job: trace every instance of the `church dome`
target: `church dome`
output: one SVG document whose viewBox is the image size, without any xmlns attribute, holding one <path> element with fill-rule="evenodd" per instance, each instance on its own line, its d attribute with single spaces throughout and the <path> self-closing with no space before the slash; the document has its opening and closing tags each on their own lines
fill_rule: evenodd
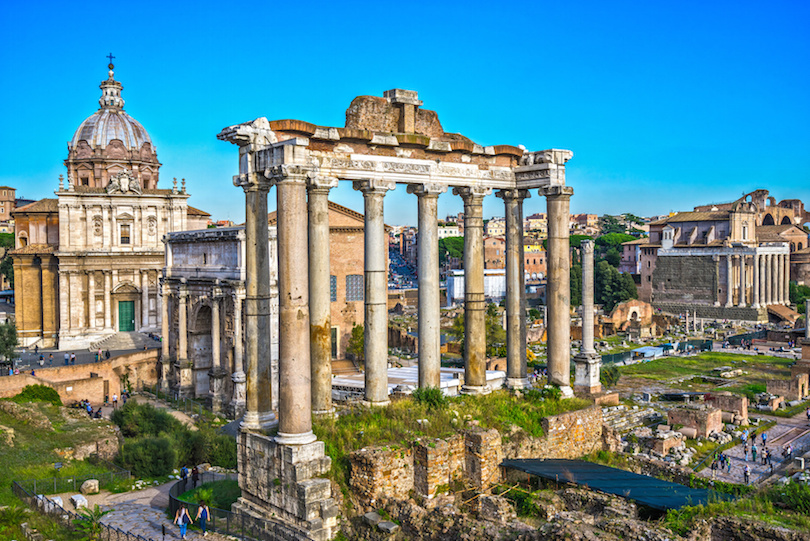
<svg viewBox="0 0 810 541">
<path fill-rule="evenodd" d="M 130 116 L 123 109 L 125 101 L 121 97 L 122 84 L 114 79 L 111 63 L 108 79 L 101 83 L 102 95 L 99 101 L 100 107 L 98 111 L 83 121 L 76 131 L 69 145 L 71 149 L 76 148 L 81 140 L 86 141 L 92 148 L 106 148 L 111 141 L 120 140 L 126 149 L 140 150 L 146 142 L 152 147 L 151 138 L 141 124 Z"/>
</svg>

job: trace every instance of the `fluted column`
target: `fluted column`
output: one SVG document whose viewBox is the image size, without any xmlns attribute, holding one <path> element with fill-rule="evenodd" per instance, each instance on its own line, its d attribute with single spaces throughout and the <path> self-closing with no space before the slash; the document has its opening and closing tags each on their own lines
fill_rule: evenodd
<svg viewBox="0 0 810 541">
<path fill-rule="evenodd" d="M 523 199 L 529 197 L 528 190 L 500 190 L 496 195 L 504 200 L 506 221 L 506 299 L 507 339 L 507 387 L 518 389 L 528 387 L 526 360 L 526 329 L 525 322 L 526 316 L 525 279 L 524 274 L 522 205 Z"/>
<path fill-rule="evenodd" d="M 95 327 L 95 316 L 96 312 L 95 307 L 95 274 L 92 270 L 87 273 L 88 285 L 88 329 L 92 331 Z"/>
<path fill-rule="evenodd" d="M 276 183 L 277 197 L 278 275 L 279 305 L 279 426 L 276 441 L 281 444 L 298 445 L 314 442 L 316 438 L 312 430 L 312 379 L 310 349 L 309 280 L 307 186 L 307 172 L 304 168 L 293 165 L 282 165 L 269 171 Z"/>
<path fill-rule="evenodd" d="M 224 391 L 224 379 L 228 373 L 222 366 L 220 326 L 221 326 L 220 307 L 220 300 L 222 296 L 222 291 L 219 286 L 215 286 L 212 291 L 211 304 L 211 313 L 212 365 L 209 371 L 209 400 L 213 411 L 217 412 L 222 410 L 225 404 Z"/>
<path fill-rule="evenodd" d="M 213 288 L 211 303 L 211 314 L 212 319 L 211 323 L 212 355 L 212 369 L 215 370 L 221 368 L 221 355 L 220 332 L 220 300 L 222 293 L 219 286 Z"/>
<path fill-rule="evenodd" d="M 790 281 L 789 253 L 784 255 L 783 256 L 783 301 L 785 305 L 790 305 L 789 285 Z"/>
<path fill-rule="evenodd" d="M 392 181 L 354 181 L 354 189 L 362 191 L 364 198 L 364 240 L 365 314 L 364 331 L 365 345 L 364 349 L 365 363 L 365 404 L 373 406 L 388 404 L 387 341 L 387 246 L 384 225 L 384 194 L 396 186 Z"/>
<path fill-rule="evenodd" d="M 309 293 L 310 325 L 311 387 L 313 413 L 317 415 L 332 414 L 334 410 L 332 403 L 331 317 L 330 268 L 330 232 L 328 202 L 329 191 L 338 184 L 337 179 L 312 176 L 307 187 L 308 195 Z"/>
<path fill-rule="evenodd" d="M 270 285 L 269 240 L 267 219 L 268 195 L 272 182 L 261 173 L 250 172 L 234 177 L 234 184 L 243 188 L 245 193 L 246 215 L 246 249 L 245 266 L 246 278 L 245 323 L 247 375 L 246 380 L 246 410 L 241 425 L 242 429 L 257 430 L 273 427 L 277 421 L 272 409 L 273 388 L 271 382 L 270 313 Z"/>
<path fill-rule="evenodd" d="M 60 305 L 60 332 L 66 333 L 71 329 L 70 320 L 70 283 L 68 271 L 59 271 Z"/>
<path fill-rule="evenodd" d="M 240 283 L 234 286 L 233 302 L 234 304 L 233 323 L 234 371 L 232 375 L 233 387 L 233 393 L 230 405 L 230 413 L 233 418 L 240 418 L 244 413 L 246 405 L 245 399 L 246 393 L 246 376 L 243 365 L 243 357 L 244 345 L 242 333 L 242 319 L 243 301 L 245 297 L 245 292 L 244 285 Z"/>
<path fill-rule="evenodd" d="M 112 330 L 113 325 L 112 320 L 112 302 L 111 298 L 112 282 L 112 273 L 109 271 L 104 271 L 104 295 L 105 329 Z"/>
<path fill-rule="evenodd" d="M 149 321 L 149 275 L 148 271 L 143 271 L 141 280 L 142 288 L 141 311 L 142 327 L 149 327 Z"/>
<path fill-rule="evenodd" d="M 466 187 L 462 188 L 454 188 L 453 193 L 461 196 L 464 202 L 464 273 L 465 277 L 464 328 L 464 346 L 465 382 L 461 392 L 468 394 L 485 394 L 491 392 L 486 380 L 486 333 L 485 328 L 486 306 L 484 282 L 483 212 L 482 207 L 484 197 L 490 193 L 492 189 L 481 187 Z"/>
<path fill-rule="evenodd" d="M 440 388 L 441 373 L 440 304 L 438 225 L 438 195 L 446 191 L 446 187 L 438 184 L 425 184 L 423 185 L 409 185 L 406 191 L 417 195 L 418 207 L 417 271 L 418 275 L 418 384 L 420 388 L 432 387 Z"/>
<path fill-rule="evenodd" d="M 166 393 L 169 389 L 170 359 L 170 346 L 169 342 L 170 326 L 170 310 L 169 301 L 170 289 L 168 284 L 165 280 L 162 286 L 162 299 L 161 344 L 162 348 L 161 352 L 162 370 L 161 389 Z"/>
<path fill-rule="evenodd" d="M 769 295 L 769 304 L 779 304 L 779 283 L 778 256 L 774 254 L 769 254 L 770 266 Z"/>
<path fill-rule="evenodd" d="M 548 249 L 547 262 L 548 268 L 547 291 L 547 305 L 549 314 L 548 337 L 548 370 L 550 383 L 560 386 L 565 395 L 570 395 L 570 294 L 569 221 L 570 198 L 573 194 L 573 188 L 565 186 L 550 186 L 540 191 L 547 198 L 548 220 Z"/>
<path fill-rule="evenodd" d="M 746 262 L 745 264 L 746 255 L 742 253 L 739 257 L 739 286 L 740 290 L 739 299 L 739 307 L 745 307 L 747 303 L 746 278 Z"/>
<path fill-rule="evenodd" d="M 752 259 L 753 272 L 752 283 L 753 307 L 757 310 L 760 306 L 760 259 L 759 255 L 755 252 Z"/>
<path fill-rule="evenodd" d="M 733 265 L 732 261 L 733 255 L 730 253 L 726 255 L 727 269 L 727 297 L 725 306 L 730 308 L 733 304 L 733 291 L 734 287 L 733 276 Z"/>
<path fill-rule="evenodd" d="M 575 356 L 575 391 L 580 394 L 589 394 L 601 392 L 600 372 L 601 364 L 601 358 L 594 349 L 594 240 L 588 239 L 581 242 L 582 273 L 582 344 L 579 354 Z"/>
</svg>

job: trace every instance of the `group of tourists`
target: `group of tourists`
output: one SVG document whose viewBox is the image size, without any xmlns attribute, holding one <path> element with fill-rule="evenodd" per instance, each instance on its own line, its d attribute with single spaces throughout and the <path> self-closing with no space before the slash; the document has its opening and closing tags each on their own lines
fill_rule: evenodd
<svg viewBox="0 0 810 541">
<path fill-rule="evenodd" d="M 186 539 L 186 532 L 188 525 L 194 522 L 194 520 L 198 520 L 204 536 L 207 536 L 207 521 L 210 517 L 210 509 L 205 501 L 198 501 L 198 507 L 196 517 L 192 519 L 186 504 L 182 502 L 173 522 L 179 526 L 182 539 Z M 194 489 L 196 488 L 200 475 L 198 467 L 194 466 L 191 471 L 184 465 L 180 471 L 181 479 L 183 482 L 183 489 L 185 489 L 190 472 Z"/>
</svg>

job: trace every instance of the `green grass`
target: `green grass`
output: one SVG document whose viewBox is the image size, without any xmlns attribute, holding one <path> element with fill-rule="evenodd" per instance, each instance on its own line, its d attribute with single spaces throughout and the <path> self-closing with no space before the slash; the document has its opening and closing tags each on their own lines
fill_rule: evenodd
<svg viewBox="0 0 810 541">
<path fill-rule="evenodd" d="M 699 355 L 687 357 L 666 357 L 619 368 L 623 376 L 657 380 L 676 378 L 691 375 L 700 375 L 711 376 L 714 368 L 725 366 L 730 366 L 736 369 L 742 369 L 752 373 L 744 378 L 744 386 L 764 384 L 768 380 L 774 377 L 789 376 L 789 368 L 793 360 L 769 356 L 743 355 L 714 352 L 705 352 Z"/>
<path fill-rule="evenodd" d="M 27 509 L 17 499 L 14 504 L 4 510 L 0 510 L 0 539 L 16 539 L 21 540 L 25 539 L 20 524 L 27 522 L 30 527 L 39 531 L 47 539 L 55 541 L 79 541 L 85 539 L 84 535 L 55 521 L 51 516 L 40 514 Z"/>
<path fill-rule="evenodd" d="M 203 484 L 196 488 L 185 492 L 177 498 L 188 503 L 197 504 L 200 500 L 207 501 L 210 507 L 230 511 L 232 503 L 233 505 L 241 495 L 241 489 L 239 488 L 237 480 L 223 480 Z"/>
<path fill-rule="evenodd" d="M 44 433 L 42 429 L 36 429 L 4 412 L 0 411 L 0 424 L 12 428 L 15 432 L 14 447 L 2 449 L 2 468 L 0 468 L 0 505 L 7 505 L 20 502 L 11 492 L 12 481 L 19 480 L 48 478 L 57 476 L 65 478 L 74 477 L 94 476 L 108 472 L 107 468 L 84 461 L 68 461 L 55 453 L 55 449 L 75 446 L 106 437 L 114 439 L 116 435 L 108 430 L 110 426 L 108 422 L 78 419 L 68 422 L 61 415 L 57 407 L 46 403 L 37 403 L 33 407 L 48 416 L 55 428 L 53 432 Z M 53 466 L 57 462 L 63 462 L 63 468 L 57 473 Z"/>
<path fill-rule="evenodd" d="M 810 405 L 810 400 L 801 403 L 794 407 L 787 409 L 780 409 L 776 411 L 770 413 L 770 415 L 786 418 L 790 418 L 798 414 L 807 410 Z"/>
</svg>

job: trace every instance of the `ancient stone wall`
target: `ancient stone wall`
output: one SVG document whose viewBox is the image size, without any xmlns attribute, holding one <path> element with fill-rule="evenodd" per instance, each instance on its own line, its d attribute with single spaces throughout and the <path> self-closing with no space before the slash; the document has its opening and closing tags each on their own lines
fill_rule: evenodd
<svg viewBox="0 0 810 541">
<path fill-rule="evenodd" d="M 766 383 L 767 392 L 773 395 L 779 395 L 784 397 L 788 401 L 801 400 L 808 395 L 808 373 L 799 373 L 789 379 L 783 380 L 768 380 Z"/>
<path fill-rule="evenodd" d="M 722 412 L 719 408 L 701 409 L 679 408 L 673 408 L 668 411 L 668 423 L 671 425 L 682 425 L 685 427 L 694 428 L 697 432 L 697 437 L 706 437 L 713 432 L 721 432 L 723 429 Z"/>
<path fill-rule="evenodd" d="M 687 303 L 688 302 L 670 302 L 660 301 L 654 298 L 653 303 L 653 307 L 669 314 L 680 314 L 689 311 L 691 315 L 696 312 L 698 318 L 731 320 L 742 321 L 767 321 L 767 314 L 765 308 L 756 309 L 751 307 L 741 307 L 737 306 L 729 307 Z"/>
<path fill-rule="evenodd" d="M 713 305 L 716 299 L 718 286 L 717 264 L 711 256 L 659 256 L 652 280 L 652 297 L 655 303 L 688 303 Z"/>
<path fill-rule="evenodd" d="M 400 498 L 407 498 L 409 491 L 414 488 L 414 464 L 413 449 L 392 449 L 386 448 L 370 448 L 352 453 L 350 460 L 350 485 L 355 491 L 361 500 L 372 503 L 381 497 Z"/>
<path fill-rule="evenodd" d="M 721 393 L 707 396 L 705 401 L 725 412 L 729 412 L 733 413 L 740 419 L 748 420 L 748 412 L 749 402 L 746 396 L 735 395 L 728 393 Z"/>
<path fill-rule="evenodd" d="M 484 489 L 500 481 L 498 468 L 502 458 L 501 435 L 496 429 L 484 430 L 479 429 L 468 431 L 465 435 L 465 479 L 473 486 L 480 489 Z"/>
</svg>

